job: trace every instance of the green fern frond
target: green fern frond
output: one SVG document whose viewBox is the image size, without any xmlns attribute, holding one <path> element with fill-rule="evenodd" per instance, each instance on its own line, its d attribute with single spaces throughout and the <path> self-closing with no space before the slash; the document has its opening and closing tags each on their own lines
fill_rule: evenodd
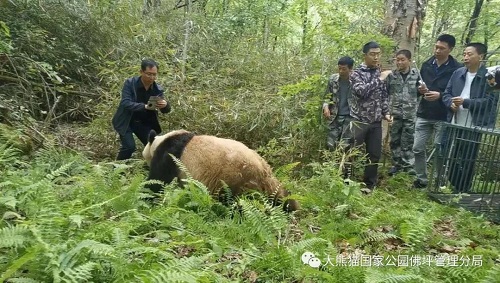
<svg viewBox="0 0 500 283">
<path fill-rule="evenodd" d="M 464 267 L 463 266 L 459 268 L 451 266 L 446 268 L 446 282 L 453 283 L 460 283 L 475 282 L 481 270 L 477 267 L 468 266 Z M 489 281 L 489 283 L 493 282 Z"/>
<path fill-rule="evenodd" d="M 406 244 L 411 245 L 412 249 L 417 246 L 422 245 L 427 237 L 431 235 L 434 219 L 433 217 L 426 217 L 422 214 L 414 214 L 405 220 L 400 226 L 400 236 Z"/>
<path fill-rule="evenodd" d="M 170 260 L 165 263 L 159 262 L 162 268 L 158 270 L 147 270 L 141 277 L 141 282 L 157 282 L 161 283 L 166 282 L 190 282 L 197 283 L 197 278 L 208 275 L 207 268 L 199 268 L 208 255 L 201 257 L 190 257 Z"/>
<path fill-rule="evenodd" d="M 90 281 L 88 280 L 92 278 L 92 273 L 93 269 L 97 266 L 97 264 L 93 262 L 87 262 L 85 263 L 80 265 L 74 268 L 68 269 L 63 271 L 65 275 L 60 279 L 64 282 L 76 283 Z"/>
<path fill-rule="evenodd" d="M 371 230 L 363 233 L 360 235 L 361 239 L 361 245 L 364 245 L 368 243 L 381 243 L 389 239 L 396 239 L 400 238 L 396 235 L 390 233 L 386 233 L 374 231 Z"/>
<path fill-rule="evenodd" d="M 308 249 L 312 249 L 314 245 L 328 243 L 328 241 L 324 239 L 320 238 L 311 238 L 309 239 L 305 239 L 294 243 L 289 249 L 294 253 L 301 252 Z"/>
<path fill-rule="evenodd" d="M 274 172 L 275 176 L 276 176 L 283 179 L 288 179 L 288 178 L 291 174 L 291 172 L 301 163 L 299 162 L 295 162 L 293 163 L 289 163 L 277 168 Z"/>
<path fill-rule="evenodd" d="M 244 223 L 249 232 L 257 234 L 262 238 L 268 237 L 287 226 L 287 216 L 280 207 L 274 207 L 266 201 L 262 201 L 254 200 L 250 201 L 240 197 L 238 203 L 242 210 L 243 214 Z"/>
<path fill-rule="evenodd" d="M 4 168 L 16 162 L 19 158 L 19 156 L 22 152 L 18 149 L 11 145 L 6 144 L 2 144 L 0 147 L 0 168 Z"/>
<path fill-rule="evenodd" d="M 6 227 L 0 229 L 0 248 L 15 248 L 24 247 L 26 243 L 30 240 L 31 236 L 30 230 L 25 226 L 21 226 L 14 226 Z"/>
<path fill-rule="evenodd" d="M 387 275 L 377 280 L 375 280 L 367 279 L 366 282 L 375 283 L 392 283 L 411 282 L 415 282 L 415 280 L 417 280 L 421 282 L 423 282 L 423 278 L 421 276 L 415 275 Z"/>
<path fill-rule="evenodd" d="M 29 278 L 23 277 L 20 277 L 16 278 L 12 278 L 5 282 L 12 283 L 37 283 L 42 282 Z"/>
<path fill-rule="evenodd" d="M 10 278 L 20 269 L 22 268 L 22 266 L 31 261 L 37 258 L 37 257 L 39 253 L 42 249 L 42 245 L 36 245 L 28 248 L 26 252 L 21 256 L 13 260 L 0 275 L 0 282 L 4 282 L 5 279 Z"/>
<path fill-rule="evenodd" d="M 0 182 L 0 189 L 7 188 L 7 187 L 15 185 L 13 182 L 9 181 L 3 181 L 5 182 Z"/>
<path fill-rule="evenodd" d="M 184 182 L 187 184 L 193 184 L 196 188 L 200 190 L 204 193 L 208 195 L 210 194 L 209 189 L 201 182 L 192 178 L 193 177 L 188 177 L 190 178 L 184 179 Z"/>
<path fill-rule="evenodd" d="M 399 274 L 383 273 L 374 269 L 369 269 L 367 273 L 367 275 L 365 279 L 365 282 L 370 283 L 387 283 L 416 282 L 425 282 L 423 278 L 422 277 L 418 275 L 408 274 Z"/>
<path fill-rule="evenodd" d="M 184 172 L 186 174 L 186 178 L 191 179 L 192 179 L 192 177 L 189 172 L 189 171 L 181 161 L 172 154 L 169 154 L 173 160 L 176 165 L 178 166 L 180 171 Z"/>
<path fill-rule="evenodd" d="M 73 266 L 76 262 L 75 258 L 79 255 L 81 250 L 86 248 L 91 252 L 98 255 L 108 256 L 114 252 L 114 247 L 92 240 L 83 240 L 81 242 L 68 252 L 64 254 L 60 257 L 59 265 L 61 270 L 68 270 L 73 268 Z"/>
<path fill-rule="evenodd" d="M 49 180 L 53 180 L 58 177 L 67 172 L 74 163 L 74 161 L 69 162 L 61 166 L 57 169 L 46 175 L 46 178 Z"/>
<path fill-rule="evenodd" d="M 64 208 L 59 201 L 53 188 L 48 184 L 44 183 L 43 187 L 33 192 L 32 198 L 36 196 L 35 204 L 33 203 L 35 211 L 32 212 L 43 238 L 47 241 L 54 241 L 58 242 L 61 235 L 63 227 L 69 220 L 62 216 L 61 210 Z"/>
<path fill-rule="evenodd" d="M 141 282 L 150 282 L 154 283 L 156 282 L 160 283 L 169 282 L 175 283 L 179 282 L 184 282 L 188 283 L 192 282 L 195 283 L 197 282 L 196 277 L 191 274 L 177 271 L 163 270 L 158 271 L 154 270 L 147 270 L 146 272 L 148 276 L 146 278 L 145 276 L 141 277 Z"/>
<path fill-rule="evenodd" d="M 500 265 L 495 265 L 490 269 L 485 277 L 479 282 L 482 283 L 500 283 Z"/>
</svg>

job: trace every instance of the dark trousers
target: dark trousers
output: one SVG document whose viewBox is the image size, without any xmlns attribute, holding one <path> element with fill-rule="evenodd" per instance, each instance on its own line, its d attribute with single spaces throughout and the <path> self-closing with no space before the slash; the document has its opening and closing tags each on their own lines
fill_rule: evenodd
<svg viewBox="0 0 500 283">
<path fill-rule="evenodd" d="M 381 122 L 377 122 L 369 124 L 363 123 L 356 121 L 351 121 L 349 128 L 351 146 L 361 146 L 364 142 L 370 165 L 366 165 L 364 171 L 364 178 L 363 180 L 367 187 L 371 189 L 377 184 L 378 178 L 378 163 L 382 154 L 382 127 Z"/>
<path fill-rule="evenodd" d="M 451 140 L 447 141 L 451 151 L 450 154 L 449 174 L 448 178 L 451 184 L 454 188 L 454 192 L 469 192 L 473 183 L 475 161 L 477 157 L 479 150 L 481 138 L 481 133 L 472 131 L 473 130 L 454 129 L 455 132 Z"/>
<path fill-rule="evenodd" d="M 136 150 L 136 145 L 133 135 L 134 133 L 143 144 L 145 146 L 148 142 L 148 135 L 152 128 L 152 126 L 148 124 L 138 121 L 131 121 L 129 127 L 124 135 L 120 134 L 121 146 L 118 155 L 116 159 L 121 160 L 129 159 Z"/>
<path fill-rule="evenodd" d="M 327 137 L 327 149 L 331 150 L 335 150 L 339 145 L 341 140 L 345 140 L 346 145 L 348 141 L 345 136 L 345 133 L 349 125 L 351 118 L 347 115 L 338 115 L 329 123 L 329 129 Z"/>
</svg>

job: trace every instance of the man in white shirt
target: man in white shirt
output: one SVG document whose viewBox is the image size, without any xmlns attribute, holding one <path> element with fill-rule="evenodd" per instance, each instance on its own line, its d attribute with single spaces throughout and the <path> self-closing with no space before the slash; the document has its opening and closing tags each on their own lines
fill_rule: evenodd
<svg viewBox="0 0 500 283">
<path fill-rule="evenodd" d="M 467 127 L 484 128 L 493 128 L 495 124 L 498 96 L 491 91 L 486 78 L 487 70 L 481 62 L 484 58 L 488 48 L 483 43 L 471 43 L 466 46 L 463 54 L 465 67 L 460 68 L 455 71 L 452 76 L 443 95 L 442 100 L 444 104 L 449 110 L 448 121 L 454 124 Z M 451 143 L 455 143 L 451 152 L 452 160 L 450 167 L 450 174 L 449 179 L 455 190 L 461 192 L 466 192 L 471 189 L 474 173 L 474 166 L 481 140 L 481 136 L 480 132 L 461 128 L 449 128 L 444 143 L 444 147 L 445 151 L 450 150 Z"/>
</svg>

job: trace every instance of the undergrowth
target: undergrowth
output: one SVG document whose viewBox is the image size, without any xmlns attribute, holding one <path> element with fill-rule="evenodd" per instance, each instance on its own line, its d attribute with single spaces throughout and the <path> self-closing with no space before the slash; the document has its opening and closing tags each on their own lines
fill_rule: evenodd
<svg viewBox="0 0 500 283">
<path fill-rule="evenodd" d="M 286 165 L 276 170 L 278 176 L 295 195 L 299 196 L 303 210 L 290 215 L 286 214 L 278 207 L 272 207 L 261 195 L 241 197 L 228 207 L 213 200 L 203 185 L 189 178 L 182 189 L 172 184 L 165 186 L 165 192 L 155 201 L 144 188 L 146 173 L 140 160 L 121 162 L 93 162 L 81 154 L 59 148 L 42 149 L 29 158 L 6 143 L 0 146 L 0 215 L 0 281 L 5 282 L 350 282 L 500 282 L 499 258 L 500 237 L 498 227 L 481 217 L 466 211 L 430 202 L 422 192 L 411 190 L 409 177 L 402 175 L 388 181 L 384 187 L 367 196 L 360 192 L 361 185 L 355 182 L 345 185 L 342 178 L 337 156 L 325 155 L 325 161 L 306 165 L 309 173 L 301 178 L 289 177 L 297 164 Z M 312 252 L 322 264 L 316 268 L 304 263 L 301 258 L 305 251 Z M 376 266 L 376 259 L 381 259 L 384 266 Z M 463 264 L 469 258 L 468 267 Z"/>
</svg>

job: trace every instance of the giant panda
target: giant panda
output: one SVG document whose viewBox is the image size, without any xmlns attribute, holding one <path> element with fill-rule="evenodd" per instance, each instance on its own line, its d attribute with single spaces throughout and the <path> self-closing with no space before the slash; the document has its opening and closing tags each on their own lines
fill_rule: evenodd
<svg viewBox="0 0 500 283">
<path fill-rule="evenodd" d="M 273 198 L 275 206 L 280 204 L 282 199 L 290 194 L 282 185 L 273 174 L 270 166 L 261 156 L 240 142 L 230 139 L 226 139 L 208 135 L 200 135 L 184 130 L 177 130 L 158 136 L 152 129 L 148 138 L 148 142 L 143 150 L 142 154 L 150 170 L 148 180 L 158 180 L 169 184 L 176 176 L 180 181 L 186 175 L 179 169 L 170 155 L 171 154 L 180 160 L 194 179 L 200 181 L 208 188 L 211 195 L 216 196 L 226 183 L 233 196 L 238 196 L 248 190 L 253 189 L 260 191 Z M 298 210 L 300 206 L 296 200 L 287 199 L 283 207 L 287 212 Z M 155 192 L 161 191 L 161 186 L 152 186 L 151 189 Z"/>
</svg>

